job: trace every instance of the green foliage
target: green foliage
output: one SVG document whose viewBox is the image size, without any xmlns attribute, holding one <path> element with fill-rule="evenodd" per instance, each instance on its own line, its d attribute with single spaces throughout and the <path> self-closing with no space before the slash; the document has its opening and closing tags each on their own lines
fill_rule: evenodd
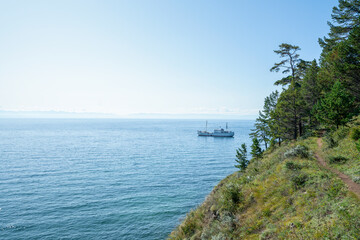
<svg viewBox="0 0 360 240">
<path fill-rule="evenodd" d="M 330 27 L 329 36 L 319 40 L 320 44 L 323 48 L 319 66 L 315 60 L 309 62 L 301 59 L 298 53 L 300 47 L 283 42 L 275 52 L 281 57 L 281 61 L 274 64 L 270 71 L 281 72 L 286 75 L 281 79 L 276 81 L 274 85 L 280 85 L 284 87 L 276 103 L 270 112 L 270 118 L 264 111 L 260 112 L 251 137 L 257 137 L 267 148 L 268 143 L 280 143 L 287 140 L 310 137 L 314 129 L 326 127 L 330 128 L 345 125 L 356 114 L 360 113 L 360 12 L 360 0 L 339 0 L 339 5 L 334 7 L 332 17 L 333 22 L 329 23 Z M 335 146 L 334 142 L 328 146 Z"/>
<path fill-rule="evenodd" d="M 298 164 L 291 161 L 289 161 L 285 163 L 285 167 L 290 170 L 297 171 L 295 170 L 300 170 L 302 168 L 301 165 Z"/>
<path fill-rule="evenodd" d="M 264 210 L 263 208 L 262 215 L 265 217 L 270 217 L 271 216 L 271 212 L 270 208 L 265 208 Z"/>
<path fill-rule="evenodd" d="M 333 164 L 340 163 L 344 163 L 349 160 L 345 157 L 340 155 L 336 155 L 338 156 L 329 156 L 329 162 Z"/>
<path fill-rule="evenodd" d="M 275 85 L 287 85 L 291 83 L 292 81 L 296 81 L 297 79 L 298 72 L 296 67 L 301 61 L 299 58 L 299 53 L 298 55 L 297 51 L 302 50 L 297 46 L 285 43 L 283 43 L 279 45 L 279 50 L 274 50 L 274 52 L 284 59 L 278 63 L 275 63 L 273 67 L 269 70 L 272 71 L 279 72 L 282 68 L 282 73 L 285 74 L 290 73 L 291 75 L 285 77 L 275 82 Z"/>
<path fill-rule="evenodd" d="M 306 146 L 302 145 L 296 145 L 295 147 L 291 148 L 284 153 L 284 157 L 287 158 L 295 158 L 293 157 L 308 158 L 309 156 L 309 150 Z"/>
<path fill-rule="evenodd" d="M 332 131 L 328 131 L 325 135 L 323 139 L 327 144 L 327 148 L 333 148 L 338 146 L 339 142 L 348 136 L 350 130 L 348 127 L 342 126 L 337 129 L 338 130 Z"/>
<path fill-rule="evenodd" d="M 343 188 L 343 184 L 339 181 L 334 181 L 328 188 L 328 189 L 327 193 L 330 198 L 334 198 L 338 197 L 340 193 L 341 193 Z"/>
<path fill-rule="evenodd" d="M 303 108 L 304 114 L 308 123 L 309 127 L 311 127 L 315 126 L 316 122 L 316 118 L 315 117 L 314 118 L 312 113 L 313 109 L 313 106 L 317 103 L 321 96 L 321 86 L 319 82 L 318 71 L 319 73 L 319 68 L 315 59 L 311 63 L 311 65 L 307 70 L 301 85 L 300 93 L 303 100 Z"/>
<path fill-rule="evenodd" d="M 360 139 L 360 127 L 355 127 L 357 128 L 353 128 L 351 132 L 351 138 L 356 141 L 359 139 Z"/>
<path fill-rule="evenodd" d="M 235 165 L 236 168 L 239 168 L 240 171 L 244 171 L 247 167 L 249 163 L 249 161 L 247 159 L 247 152 L 246 145 L 247 144 L 243 143 L 240 148 L 236 150 L 236 157 L 235 161 L 239 164 Z"/>
<path fill-rule="evenodd" d="M 303 111 L 302 109 L 304 105 L 300 94 L 300 90 L 295 83 L 291 83 L 288 89 L 284 90 L 280 95 L 275 110 L 271 115 L 274 120 L 272 127 L 273 131 L 277 133 L 281 138 L 286 139 L 296 139 L 303 132 L 301 129 L 302 124 L 302 120 L 301 115 Z"/>
<path fill-rule="evenodd" d="M 278 72 L 281 68 L 283 74 L 291 74 L 274 83 L 277 85 L 281 85 L 285 86 L 289 85 L 288 89 L 284 89 L 277 102 L 275 110 L 270 115 L 273 121 L 269 121 L 269 126 L 271 130 L 273 138 L 282 139 L 297 139 L 297 137 L 302 135 L 304 131 L 303 116 L 305 111 L 304 107 L 305 105 L 300 89 L 302 80 L 308 71 L 307 69 L 310 67 L 310 63 L 299 58 L 299 54 L 296 52 L 301 49 L 297 46 L 296 46 L 285 43 L 279 45 L 279 50 L 273 51 L 281 56 L 280 57 L 284 59 L 280 62 L 275 64 L 270 70 Z"/>
<path fill-rule="evenodd" d="M 298 189 L 304 186 L 309 177 L 308 176 L 308 175 L 304 173 L 300 173 L 300 174 L 293 175 L 291 178 L 291 180 L 296 190 L 297 189 Z"/>
<path fill-rule="evenodd" d="M 239 208 L 239 203 L 242 203 L 244 200 L 244 196 L 239 186 L 235 183 L 229 183 L 222 189 L 220 202 L 221 208 L 222 211 L 233 212 L 235 211 L 238 206 Z"/>
<path fill-rule="evenodd" d="M 360 138 L 356 143 L 356 147 L 359 152 L 360 152 Z"/>
<path fill-rule="evenodd" d="M 353 106 L 354 99 L 347 91 L 341 83 L 338 80 L 333 86 L 330 92 L 327 93 L 315 107 L 316 111 L 316 118 L 322 123 L 326 124 L 330 126 L 336 126 L 337 128 L 341 125 L 343 125 L 348 122 L 352 118 L 354 105 Z"/>
<path fill-rule="evenodd" d="M 359 25 L 360 19 L 360 10 L 359 12 L 360 4 L 360 0 L 339 0 L 339 5 L 333 8 L 332 15 L 332 22 L 327 22 L 330 27 L 330 32 L 327 37 L 322 38 L 324 39 L 319 39 L 319 43 L 323 49 L 323 54 L 325 54 L 332 50 L 339 42 L 343 41 L 347 38 L 349 34 L 355 27 Z"/>
<path fill-rule="evenodd" d="M 333 148 L 339 145 L 338 144 L 338 143 L 331 134 L 326 134 L 328 135 L 325 135 L 324 139 L 327 144 L 328 149 L 329 148 Z"/>
<path fill-rule="evenodd" d="M 261 233 L 260 238 L 260 240 L 264 240 L 273 239 L 276 235 L 276 229 L 272 228 L 268 229 L 267 229 Z"/>
<path fill-rule="evenodd" d="M 349 135 L 350 128 L 349 130 L 349 128 L 345 126 L 340 126 L 342 127 L 339 127 L 336 131 L 332 132 L 332 134 L 336 141 L 339 141 L 343 139 Z"/>
<path fill-rule="evenodd" d="M 358 128 L 359 126 L 356 118 L 349 124 L 349 127 L 344 127 L 332 132 L 329 131 L 326 135 L 333 136 L 336 142 L 336 146 L 329 148 L 327 143 L 323 149 L 325 156 L 326 154 L 328 162 L 332 161 L 334 163 L 332 167 L 354 179 L 360 179 L 360 143 L 357 142 L 360 140 L 355 141 L 351 138 L 351 134 L 348 134 L 349 132 L 352 133 L 354 128 Z M 340 156 L 346 159 L 334 159 L 330 160 L 328 156 Z M 357 146 L 359 143 L 359 147 Z"/>
<path fill-rule="evenodd" d="M 200 223 L 197 218 L 198 217 L 196 212 L 195 211 L 191 211 L 187 216 L 183 223 L 179 226 L 179 227 L 184 235 L 193 235 L 196 231 L 196 230 L 200 228 Z"/>
<path fill-rule="evenodd" d="M 358 106 L 360 102 L 360 25 L 356 26 L 350 33 L 348 39 L 347 39 L 340 43 L 336 46 L 337 56 L 336 61 L 334 61 L 334 71 L 339 75 L 342 82 L 345 86 L 351 95 L 355 97 L 355 101 Z"/>
<path fill-rule="evenodd" d="M 251 152 L 250 152 L 253 158 L 261 158 L 263 153 L 262 149 L 260 148 L 260 144 L 257 138 L 253 138 L 253 142 L 251 146 Z"/>
<path fill-rule="evenodd" d="M 262 111 L 259 111 L 259 116 L 256 120 L 254 126 L 255 127 L 250 134 L 251 138 L 252 137 L 258 138 L 261 142 L 263 142 L 265 146 L 265 149 L 267 149 L 272 134 L 270 126 L 271 116 L 271 112 L 273 112 L 276 106 L 277 101 L 278 97 L 278 91 L 274 91 L 276 92 L 272 92 L 269 96 L 265 98 L 264 106 Z"/>
</svg>

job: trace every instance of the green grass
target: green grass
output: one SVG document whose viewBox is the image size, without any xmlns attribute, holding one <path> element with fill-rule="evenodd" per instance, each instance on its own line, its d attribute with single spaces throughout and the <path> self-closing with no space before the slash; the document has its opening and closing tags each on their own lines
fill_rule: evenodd
<svg viewBox="0 0 360 240">
<path fill-rule="evenodd" d="M 357 137 L 355 139 L 354 135 L 357 136 L 357 130 L 355 132 L 354 130 L 360 127 L 350 125 L 350 127 L 343 127 L 336 131 L 331 134 L 335 140 L 337 144 L 333 147 L 327 143 L 324 144 L 323 153 L 327 161 L 331 167 L 336 169 L 351 177 L 353 181 L 354 181 L 360 184 L 360 149 L 357 148 Z"/>
<path fill-rule="evenodd" d="M 188 214 L 184 221 L 170 234 L 169 239 L 360 239 L 360 202 L 358 198 L 349 192 L 343 183 L 332 173 L 319 167 L 312 153 L 317 149 L 316 138 L 311 138 L 295 143 L 288 143 L 281 147 L 265 153 L 263 159 L 251 161 L 245 173 L 234 173 L 223 180 L 214 189 L 203 204 Z M 297 152 L 299 147 L 295 150 L 297 144 L 307 147 L 308 154 L 291 155 L 291 157 L 283 157 L 286 152 Z M 351 164 L 350 156 L 348 161 L 343 164 Z"/>
</svg>

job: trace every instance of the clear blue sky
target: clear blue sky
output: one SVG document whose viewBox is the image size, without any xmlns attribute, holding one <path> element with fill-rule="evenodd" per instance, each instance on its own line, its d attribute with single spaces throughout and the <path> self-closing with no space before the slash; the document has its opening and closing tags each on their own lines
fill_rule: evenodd
<svg viewBox="0 0 360 240">
<path fill-rule="evenodd" d="M 92 1 L 88 0 L 54 1 L 0 1 L 0 110 L 47 110 L 125 114 L 138 113 L 228 113 L 242 115 L 252 115 L 262 108 L 264 98 L 275 88 L 272 83 L 282 75 L 269 72 L 270 67 L 280 59 L 272 51 L 283 42 L 299 45 L 301 58 L 308 60 L 318 58 L 321 50 L 316 40 L 329 32 L 327 24 L 333 6 L 338 5 L 336 0 L 303 1 L 289 0 L 236 1 L 182 0 L 177 1 L 165 0 Z"/>
</svg>

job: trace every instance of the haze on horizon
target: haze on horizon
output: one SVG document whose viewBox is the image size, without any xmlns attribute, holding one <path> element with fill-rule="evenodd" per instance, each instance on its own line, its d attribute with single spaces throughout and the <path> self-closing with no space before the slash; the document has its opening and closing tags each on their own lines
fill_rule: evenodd
<svg viewBox="0 0 360 240">
<path fill-rule="evenodd" d="M 90 1 L 86 0 L 72 1 L 24 1 L 0 1 L 0 97 L 0 110 L 36 111 L 91 112 L 124 115 L 141 113 L 150 114 L 204 114 L 255 115 L 262 107 L 264 98 L 277 88 L 272 85 L 282 75 L 269 72 L 270 67 L 280 59 L 272 52 L 283 42 L 301 46 L 300 57 L 306 60 L 312 60 L 321 54 L 317 39 L 326 35 L 329 29 L 326 22 L 330 19 L 331 9 L 338 1 L 265 1 L 189 1 L 146 0 L 124 1 Z"/>
</svg>

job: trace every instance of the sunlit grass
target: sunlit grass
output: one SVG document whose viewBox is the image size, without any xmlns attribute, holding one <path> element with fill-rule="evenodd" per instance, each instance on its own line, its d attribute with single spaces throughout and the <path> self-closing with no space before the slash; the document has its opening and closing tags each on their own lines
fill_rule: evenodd
<svg viewBox="0 0 360 240">
<path fill-rule="evenodd" d="M 353 129 L 357 129 L 358 127 L 355 126 L 351 127 L 346 129 L 348 130 L 340 129 L 331 134 L 338 145 L 334 147 L 328 146 L 330 145 L 325 142 L 323 150 L 326 159 L 331 167 L 335 168 L 344 173 L 352 178 L 355 182 L 360 183 L 360 152 L 357 148 L 356 141 L 352 136 L 354 133 Z M 342 157 L 347 160 L 341 161 L 331 161 L 335 157 Z M 342 132 L 346 133 L 342 135 Z"/>
<path fill-rule="evenodd" d="M 220 183 L 201 206 L 189 214 L 183 223 L 171 233 L 170 239 L 339 239 L 360 239 L 360 201 L 353 195 L 348 192 L 344 184 L 332 173 L 321 168 L 312 154 L 317 148 L 316 138 L 310 138 L 299 142 L 286 144 L 282 147 L 266 152 L 262 160 L 253 160 L 244 174 L 234 173 Z M 292 151 L 298 145 L 305 145 L 309 154 L 307 158 L 296 156 L 285 158 L 283 153 Z M 354 147 L 351 142 L 344 138 L 344 142 L 339 144 L 339 149 L 333 149 L 327 151 L 339 151 L 346 146 L 350 148 Z M 351 152 L 346 154 L 348 158 L 359 156 L 357 152 Z M 357 167 L 354 161 L 345 162 Z"/>
</svg>

